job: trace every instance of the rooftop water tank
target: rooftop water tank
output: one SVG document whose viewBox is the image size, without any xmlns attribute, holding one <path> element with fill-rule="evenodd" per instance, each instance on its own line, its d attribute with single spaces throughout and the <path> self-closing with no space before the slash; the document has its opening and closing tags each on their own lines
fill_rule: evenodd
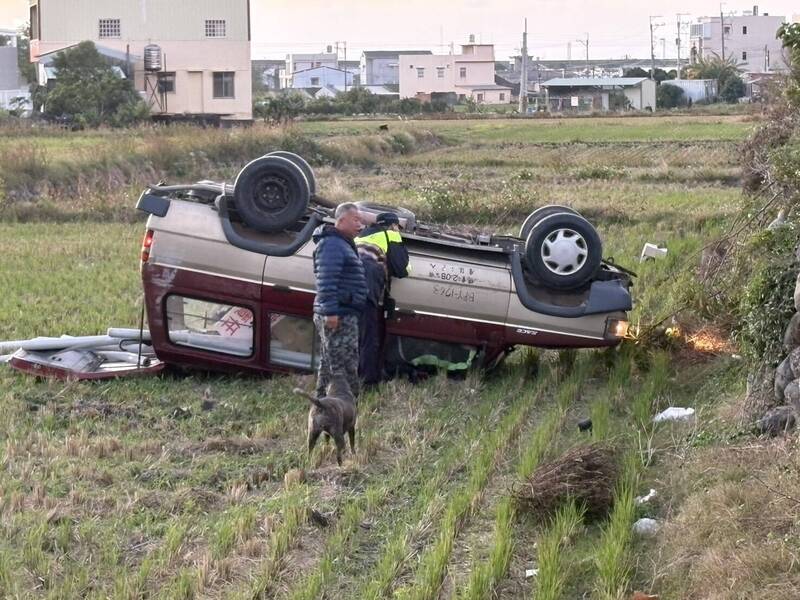
<svg viewBox="0 0 800 600">
<path fill-rule="evenodd" d="M 150 44 L 144 47 L 144 67 L 145 71 L 162 71 L 162 52 L 160 46 L 154 44 Z"/>
</svg>

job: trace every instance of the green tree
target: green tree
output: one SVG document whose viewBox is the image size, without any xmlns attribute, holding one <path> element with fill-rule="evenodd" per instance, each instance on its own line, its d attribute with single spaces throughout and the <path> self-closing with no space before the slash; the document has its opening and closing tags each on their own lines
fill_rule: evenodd
<svg viewBox="0 0 800 600">
<path fill-rule="evenodd" d="M 685 104 L 684 90 L 677 86 L 667 83 L 663 83 L 658 86 L 657 93 L 657 106 L 660 108 L 674 108 Z"/>
<path fill-rule="evenodd" d="M 130 80 L 120 77 L 109 62 L 99 53 L 92 42 L 85 41 L 60 53 L 53 59 L 53 66 L 56 72 L 56 81 L 53 89 L 47 93 L 45 101 L 45 114 L 50 118 L 68 120 L 82 126 L 96 127 L 101 125 L 120 126 L 127 126 L 147 117 L 147 108 Z"/>
<path fill-rule="evenodd" d="M 33 87 L 37 84 L 36 68 L 35 64 L 30 61 L 30 49 L 29 28 L 27 25 L 19 29 L 17 39 L 17 46 L 18 66 L 21 74 L 27 83 Z"/>
<path fill-rule="evenodd" d="M 254 104 L 254 117 L 263 119 L 266 122 L 283 123 L 287 123 L 291 121 L 304 111 L 306 107 L 306 102 L 302 95 L 292 91 L 278 94 L 271 96 L 259 98 Z"/>
<path fill-rule="evenodd" d="M 649 77 L 649 71 L 646 70 L 639 67 L 628 69 L 623 72 L 623 77 Z"/>
<path fill-rule="evenodd" d="M 713 57 L 706 59 L 701 59 L 694 65 L 687 68 L 687 74 L 689 79 L 716 79 L 721 90 L 728 78 L 739 77 L 740 70 L 736 63 L 734 58 L 730 57 L 724 60 L 718 57 Z"/>
<path fill-rule="evenodd" d="M 746 91 L 745 85 L 742 79 L 737 74 L 736 76 L 728 77 L 725 81 L 720 90 L 720 96 L 725 102 L 732 103 L 736 103 L 738 99 L 744 96 Z"/>
<path fill-rule="evenodd" d="M 783 47 L 787 49 L 790 55 L 790 77 L 786 92 L 788 101 L 795 107 L 800 106 L 800 23 L 783 24 L 778 30 L 777 37 L 781 40 Z"/>
</svg>

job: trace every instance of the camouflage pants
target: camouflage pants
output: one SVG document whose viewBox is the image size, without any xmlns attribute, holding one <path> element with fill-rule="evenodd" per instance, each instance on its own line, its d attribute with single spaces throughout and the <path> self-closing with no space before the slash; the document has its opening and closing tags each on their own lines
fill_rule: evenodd
<svg viewBox="0 0 800 600">
<path fill-rule="evenodd" d="M 331 329 L 325 326 L 325 316 L 314 314 L 314 321 L 320 341 L 320 358 L 317 379 L 316 393 L 318 397 L 324 396 L 329 382 L 334 374 L 340 374 L 344 376 L 350 386 L 353 395 L 357 398 L 360 392 L 360 382 L 358 376 L 359 354 L 358 346 L 359 338 L 358 317 L 354 315 L 339 316 L 339 326 L 335 329 Z"/>
</svg>

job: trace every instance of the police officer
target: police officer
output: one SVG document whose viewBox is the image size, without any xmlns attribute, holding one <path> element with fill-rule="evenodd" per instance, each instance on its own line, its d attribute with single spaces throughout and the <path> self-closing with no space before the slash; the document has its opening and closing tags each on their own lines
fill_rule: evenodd
<svg viewBox="0 0 800 600">
<path fill-rule="evenodd" d="M 409 273 L 409 257 L 400 234 L 400 223 L 396 214 L 387 212 L 378 215 L 374 224 L 362 231 L 355 241 L 363 264 L 367 283 L 367 299 L 366 306 L 359 321 L 359 375 L 365 385 L 375 385 L 381 381 L 383 374 L 383 353 L 386 312 L 393 311 L 393 302 L 389 296 L 391 278 L 405 278 Z"/>
</svg>

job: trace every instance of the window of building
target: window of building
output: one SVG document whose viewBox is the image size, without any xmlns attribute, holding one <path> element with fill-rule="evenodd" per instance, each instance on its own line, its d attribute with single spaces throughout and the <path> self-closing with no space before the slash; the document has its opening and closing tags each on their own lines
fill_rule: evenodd
<svg viewBox="0 0 800 600">
<path fill-rule="evenodd" d="M 30 7 L 29 18 L 30 16 L 30 31 L 31 39 L 39 39 L 39 13 L 37 4 Z"/>
<path fill-rule="evenodd" d="M 459 74 L 459 75 L 461 79 L 465 79 L 467 76 L 467 68 L 465 67 L 460 67 Z"/>
<path fill-rule="evenodd" d="M 501 102 L 505 101 L 505 93 L 501 93 L 503 92 L 499 93 L 499 99 Z"/>
<path fill-rule="evenodd" d="M 120 19 L 99 19 L 99 39 L 117 38 L 121 38 L 121 23 Z"/>
<path fill-rule="evenodd" d="M 159 72 L 158 75 L 158 89 L 160 93 L 175 93 L 175 72 Z"/>
<path fill-rule="evenodd" d="M 482 93 L 478 93 L 477 96 L 477 102 L 483 102 L 484 100 L 484 94 Z"/>
<path fill-rule="evenodd" d="M 729 25 L 725 25 L 723 29 L 725 35 L 729 35 L 731 29 Z"/>
<path fill-rule="evenodd" d="M 244 357 L 251 356 L 254 351 L 254 313 L 248 308 L 213 302 L 177 295 L 170 295 L 167 299 L 166 306 L 168 337 L 173 344 L 214 352 Z"/>
<path fill-rule="evenodd" d="M 747 34 L 747 26 L 743 26 L 742 29 L 742 34 L 745 35 Z"/>
<path fill-rule="evenodd" d="M 437 67 L 437 78 L 442 79 L 444 78 L 445 74 L 445 68 L 443 67 Z"/>
<path fill-rule="evenodd" d="M 744 51 L 742 53 L 742 60 L 745 61 L 747 60 L 747 53 L 748 52 Z"/>
<path fill-rule="evenodd" d="M 216 19 L 205 21 L 205 36 L 208 38 L 221 38 L 226 37 L 226 20 Z"/>
<path fill-rule="evenodd" d="M 273 313 L 270 317 L 270 362 L 277 365 L 309 370 L 315 369 L 318 365 L 318 354 L 319 342 L 314 325 L 311 319 Z"/>
<path fill-rule="evenodd" d="M 213 98 L 235 98 L 234 81 L 235 72 L 213 72 Z"/>
<path fill-rule="evenodd" d="M 312 77 L 311 80 L 311 85 L 317 87 L 315 86 L 319 86 L 320 79 L 318 78 L 320 77 Z"/>
<path fill-rule="evenodd" d="M 425 69 L 423 68 L 417 68 L 417 74 L 418 78 L 424 78 L 425 74 Z"/>
</svg>

